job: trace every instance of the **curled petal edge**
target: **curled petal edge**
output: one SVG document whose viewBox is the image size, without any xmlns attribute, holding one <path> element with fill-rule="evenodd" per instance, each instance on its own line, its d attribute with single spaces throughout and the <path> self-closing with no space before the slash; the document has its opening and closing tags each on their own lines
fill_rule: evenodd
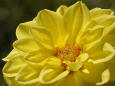
<svg viewBox="0 0 115 86">
<path fill-rule="evenodd" d="M 68 70 L 67 70 L 63 72 L 53 79 L 49 81 L 45 81 L 43 80 L 44 76 L 53 71 L 55 71 L 53 69 L 49 69 L 45 71 L 44 70 L 42 71 L 39 77 L 39 81 L 44 84 L 50 84 L 55 82 L 61 79 L 62 79 L 68 75 L 70 71 Z"/>
<path fill-rule="evenodd" d="M 103 47 L 103 51 L 107 51 L 111 53 L 106 57 L 102 59 L 95 60 L 89 59 L 89 62 L 91 62 L 95 64 L 96 64 L 109 61 L 113 58 L 115 54 L 115 50 L 114 49 L 109 43 L 105 43 Z"/>
<path fill-rule="evenodd" d="M 110 73 L 109 69 L 106 69 L 102 74 L 102 81 L 95 84 L 98 85 L 102 85 L 106 83 L 110 80 Z"/>
</svg>

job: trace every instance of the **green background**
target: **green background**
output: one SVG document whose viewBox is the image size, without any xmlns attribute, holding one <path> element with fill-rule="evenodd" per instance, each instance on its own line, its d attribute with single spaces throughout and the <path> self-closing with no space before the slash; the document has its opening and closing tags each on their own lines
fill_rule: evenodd
<svg viewBox="0 0 115 86">
<path fill-rule="evenodd" d="M 2 69 L 5 63 L 1 59 L 6 56 L 8 55 L 8 54 L 12 49 L 12 45 L 13 41 L 17 40 L 16 39 L 15 32 L 16 28 L 19 24 L 20 23 L 28 21 L 31 21 L 37 14 L 40 10 L 45 9 L 49 9 L 55 11 L 60 5 L 64 4 L 68 6 L 70 6 L 70 5 L 75 3 L 75 2 L 79 0 L 0 0 L 0 86 L 7 86 L 2 76 Z M 115 11 L 115 0 L 82 0 L 88 7 L 90 9 L 97 7 L 112 9 Z M 105 85 L 106 86 L 115 86 L 115 83 L 113 82 L 111 82 Z"/>
</svg>

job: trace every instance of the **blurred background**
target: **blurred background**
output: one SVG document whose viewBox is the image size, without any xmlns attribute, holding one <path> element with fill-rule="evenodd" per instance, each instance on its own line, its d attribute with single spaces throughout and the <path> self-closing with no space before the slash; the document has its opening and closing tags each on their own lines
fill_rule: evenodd
<svg viewBox="0 0 115 86">
<path fill-rule="evenodd" d="M 20 23 L 28 21 L 31 21 L 37 14 L 40 10 L 45 9 L 49 9 L 55 11 L 59 6 L 63 4 L 69 6 L 72 4 L 73 4 L 77 1 L 79 0 L 0 0 L 0 86 L 7 86 L 3 78 L 2 73 L 2 69 L 5 63 L 1 59 L 8 55 L 8 54 L 12 49 L 12 45 L 13 41 L 17 40 L 16 39 L 16 35 L 15 34 L 16 28 L 19 24 Z M 88 7 L 90 9 L 97 7 L 106 8 L 111 9 L 115 11 L 115 0 L 82 0 Z M 111 82 L 105 85 L 106 86 L 115 86 L 115 82 Z"/>
</svg>

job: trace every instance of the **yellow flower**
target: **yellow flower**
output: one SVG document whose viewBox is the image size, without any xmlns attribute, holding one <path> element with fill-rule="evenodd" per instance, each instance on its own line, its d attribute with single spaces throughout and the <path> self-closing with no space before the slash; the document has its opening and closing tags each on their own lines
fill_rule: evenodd
<svg viewBox="0 0 115 86">
<path fill-rule="evenodd" d="M 97 8 L 90 10 L 81 2 L 78 2 L 73 5 L 69 7 L 64 6 L 60 6 L 57 10 L 56 12 L 51 11 L 46 9 L 39 12 L 37 16 L 32 21 L 24 23 L 21 23 L 18 27 L 16 31 L 17 40 L 12 44 L 14 48 L 9 55 L 5 58 L 3 60 L 7 62 L 4 67 L 3 70 L 4 77 L 7 82 L 9 86 L 89 86 L 102 85 L 110 81 L 115 81 L 115 66 L 114 68 L 115 62 L 115 16 L 113 15 L 113 11 L 109 9 L 105 9 Z"/>
</svg>

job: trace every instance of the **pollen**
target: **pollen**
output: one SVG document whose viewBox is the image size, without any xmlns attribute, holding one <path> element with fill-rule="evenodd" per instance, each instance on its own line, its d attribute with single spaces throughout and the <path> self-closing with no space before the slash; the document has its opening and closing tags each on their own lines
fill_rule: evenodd
<svg viewBox="0 0 115 86">
<path fill-rule="evenodd" d="M 63 61 L 64 61 L 67 60 L 65 61 L 75 62 L 77 57 L 80 55 L 81 51 L 81 49 L 75 46 L 65 46 L 61 48 L 56 48 L 56 53 L 53 55 L 59 58 Z"/>
</svg>

